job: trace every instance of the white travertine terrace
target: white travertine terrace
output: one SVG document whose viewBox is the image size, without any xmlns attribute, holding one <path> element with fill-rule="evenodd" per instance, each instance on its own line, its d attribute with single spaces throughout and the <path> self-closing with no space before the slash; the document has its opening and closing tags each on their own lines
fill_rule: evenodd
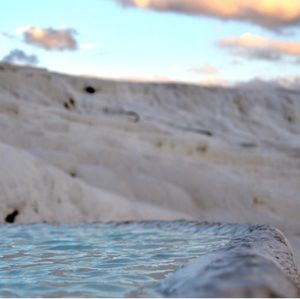
<svg viewBox="0 0 300 299">
<path fill-rule="evenodd" d="M 284 87 L 278 84 L 260 84 L 230 88 L 204 87 L 180 84 L 131 83 L 61 75 L 44 70 L 0 64 L 0 191 L 1 197 L 0 222 L 6 222 L 8 216 L 14 214 L 13 221 L 17 223 L 47 222 L 52 223 L 158 219 L 162 220 L 191 219 L 206 221 L 265 224 L 274 225 L 287 235 L 298 259 L 300 254 L 300 89 L 296 87 Z"/>
</svg>

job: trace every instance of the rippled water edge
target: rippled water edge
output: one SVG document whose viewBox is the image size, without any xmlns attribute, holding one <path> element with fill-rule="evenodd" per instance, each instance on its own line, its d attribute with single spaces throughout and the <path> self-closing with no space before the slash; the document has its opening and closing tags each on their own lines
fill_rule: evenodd
<svg viewBox="0 0 300 299">
<path fill-rule="evenodd" d="M 251 290 L 262 290 L 259 294 L 275 292 L 267 279 L 260 289 L 252 277 L 259 275 L 269 277 L 276 281 L 276 286 L 282 285 L 280 289 L 288 289 L 288 294 L 296 294 L 297 272 L 293 263 L 290 248 L 284 236 L 277 230 L 268 226 L 241 224 L 213 224 L 190 221 L 149 221 L 145 222 L 135 222 L 58 225 L 37 224 L 31 225 L 0 225 L 0 232 L 3 240 L 0 246 L 1 265 L 0 270 L 0 297 L 159 297 L 163 296 L 182 297 L 219 297 L 223 294 L 239 294 L 252 296 Z M 242 284 L 238 284 L 241 278 L 245 277 Z"/>
</svg>

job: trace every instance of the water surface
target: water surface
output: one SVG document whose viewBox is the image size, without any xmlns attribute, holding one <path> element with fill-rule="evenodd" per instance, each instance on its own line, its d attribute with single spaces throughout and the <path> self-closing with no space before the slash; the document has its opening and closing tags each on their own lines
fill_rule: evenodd
<svg viewBox="0 0 300 299">
<path fill-rule="evenodd" d="M 7 297 L 140 297 L 159 297 L 159 283 L 182 265 L 202 255 L 227 244 L 232 235 L 232 231 L 224 229 L 220 231 L 213 226 L 202 225 L 192 222 L 176 221 L 174 222 L 114 223 L 105 223 L 74 225 L 0 225 L 0 232 L 2 239 L 0 246 L 1 263 L 0 268 L 0 297 Z"/>
</svg>

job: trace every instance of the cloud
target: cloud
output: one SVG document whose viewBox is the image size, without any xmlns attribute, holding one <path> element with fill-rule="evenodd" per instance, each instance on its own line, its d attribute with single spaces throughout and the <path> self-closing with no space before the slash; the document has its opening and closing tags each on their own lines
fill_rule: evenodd
<svg viewBox="0 0 300 299">
<path fill-rule="evenodd" d="M 198 83 L 203 86 L 218 86 L 222 87 L 229 86 L 229 82 L 221 78 L 217 75 L 209 75 L 208 77 L 199 81 Z"/>
<path fill-rule="evenodd" d="M 150 9 L 158 11 L 167 11 L 192 15 L 199 15 L 213 17 L 224 20 L 236 20 L 245 21 L 273 30 L 279 30 L 285 27 L 300 24 L 300 0 L 113 0 L 125 6 L 134 6 L 143 9 Z"/>
<path fill-rule="evenodd" d="M 16 37 L 14 35 L 7 32 L 1 32 L 1 35 L 6 38 L 10 39 L 14 39 Z"/>
<path fill-rule="evenodd" d="M 78 45 L 76 40 L 74 36 L 75 36 L 76 32 L 75 30 L 70 28 L 66 29 L 41 28 L 36 27 L 29 27 L 25 28 L 22 28 L 21 32 L 22 32 L 25 43 L 29 44 L 48 50 L 56 50 L 60 51 L 67 50 L 74 50 L 78 49 Z"/>
<path fill-rule="evenodd" d="M 2 60 L 3 62 L 12 63 L 20 63 L 26 65 L 37 65 L 39 62 L 38 57 L 35 55 L 29 55 L 27 54 L 23 51 L 19 49 L 12 49 L 9 54 L 6 55 Z"/>
<path fill-rule="evenodd" d="M 218 69 L 217 69 L 213 66 L 209 64 L 205 64 L 203 65 L 197 66 L 193 66 L 187 69 L 188 72 L 196 74 L 200 76 L 201 80 L 196 82 L 201 85 L 208 86 L 227 86 L 228 82 L 224 80 L 220 77 Z"/>
<path fill-rule="evenodd" d="M 209 64 L 205 64 L 205 65 L 198 66 L 194 66 L 189 68 L 188 71 L 191 72 L 199 74 L 208 75 L 216 75 L 218 74 L 218 70 L 216 68 Z"/>
<path fill-rule="evenodd" d="M 258 35 L 254 35 L 249 33 L 245 33 L 239 37 L 231 37 L 222 39 L 217 41 L 217 45 L 222 48 L 230 50 L 233 54 L 238 55 L 246 56 L 252 58 L 267 60 L 275 61 L 276 60 L 280 60 L 284 57 L 300 58 L 300 41 L 295 41 L 273 40 L 262 37 Z"/>
</svg>

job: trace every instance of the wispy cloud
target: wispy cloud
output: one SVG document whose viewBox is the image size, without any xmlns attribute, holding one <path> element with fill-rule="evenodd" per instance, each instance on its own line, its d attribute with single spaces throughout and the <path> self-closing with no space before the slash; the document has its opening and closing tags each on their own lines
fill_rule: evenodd
<svg viewBox="0 0 300 299">
<path fill-rule="evenodd" d="M 190 72 L 202 75 L 216 75 L 218 74 L 218 70 L 213 66 L 209 64 L 204 64 L 206 65 L 194 66 L 191 67 L 187 70 Z"/>
<path fill-rule="evenodd" d="M 2 61 L 4 62 L 11 63 L 18 63 L 26 65 L 37 65 L 39 62 L 39 60 L 37 56 L 35 55 L 30 55 L 26 54 L 23 50 L 17 49 L 13 49 L 7 55 L 3 57 Z"/>
<path fill-rule="evenodd" d="M 218 76 L 216 76 L 210 75 L 212 76 L 208 76 L 208 78 L 201 80 L 198 82 L 200 85 L 207 86 L 223 86 L 221 87 L 229 86 L 229 82 L 223 79 Z"/>
<path fill-rule="evenodd" d="M 193 66 L 187 69 L 188 73 L 193 73 L 199 77 L 201 81 L 197 80 L 200 85 L 209 86 L 227 86 L 228 82 L 220 77 L 219 70 L 210 64 L 202 64 L 204 65 L 197 66 Z"/>
<path fill-rule="evenodd" d="M 73 28 L 61 29 L 45 28 L 31 27 L 27 27 L 20 30 L 23 37 L 25 43 L 29 44 L 48 50 L 56 50 L 60 51 L 67 50 L 74 50 L 78 49 L 78 44 L 75 38 L 76 32 Z"/>
<path fill-rule="evenodd" d="M 1 35 L 6 38 L 10 39 L 14 39 L 16 37 L 12 34 L 7 32 L 1 32 Z"/>
<path fill-rule="evenodd" d="M 217 41 L 217 45 L 222 48 L 230 50 L 233 54 L 238 55 L 246 56 L 251 58 L 267 60 L 279 60 L 285 57 L 300 58 L 300 41 L 273 40 L 262 37 L 258 35 L 254 35 L 249 33 L 246 33 L 238 37 L 230 37 L 222 39 Z"/>
<path fill-rule="evenodd" d="M 150 9 L 160 11 L 167 11 L 192 15 L 200 15 L 218 18 L 224 20 L 237 20 L 249 22 L 259 25 L 259 26 L 273 30 L 277 30 L 300 23 L 300 0 L 113 0 L 125 6 L 133 6 L 145 9 Z"/>
<path fill-rule="evenodd" d="M 83 50 L 93 50 L 99 47 L 95 44 L 93 43 L 84 43 L 80 45 L 80 49 Z"/>
</svg>

